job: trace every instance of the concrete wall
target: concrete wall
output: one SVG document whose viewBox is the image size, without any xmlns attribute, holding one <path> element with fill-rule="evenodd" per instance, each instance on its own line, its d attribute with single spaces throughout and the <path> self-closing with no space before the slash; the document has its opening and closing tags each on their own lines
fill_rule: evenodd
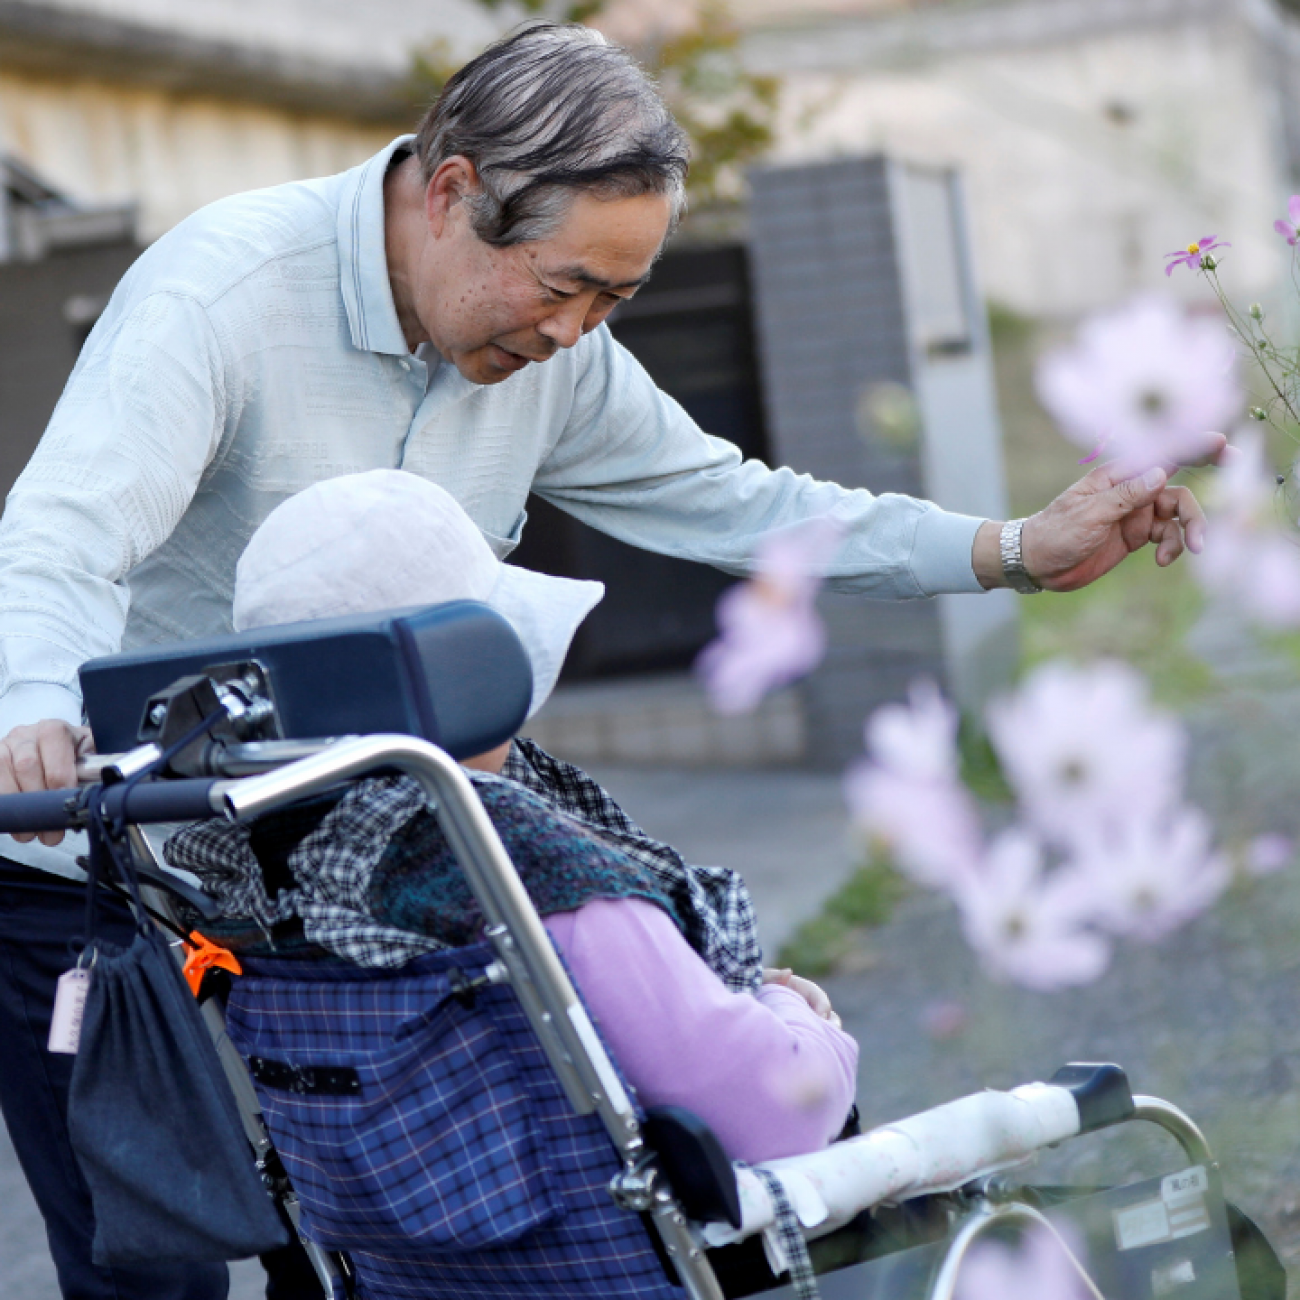
<svg viewBox="0 0 1300 1300">
<path fill-rule="evenodd" d="M 1072 316 L 1165 284 L 1162 254 L 1212 232 L 1235 243 L 1227 278 L 1242 295 L 1258 296 L 1279 279 L 1286 251 L 1270 229 L 1292 186 L 1288 122 L 1300 114 L 1288 107 L 1300 74 L 1300 35 L 1270 0 L 1015 0 L 1009 3 L 930 8 L 887 17 L 779 25 L 751 33 L 746 52 L 752 67 L 785 73 L 788 91 L 777 158 L 792 161 L 878 151 L 907 160 L 959 166 L 966 181 L 983 284 L 987 295 L 1029 315 Z M 1172 287 L 1189 298 L 1206 295 L 1194 276 L 1180 276 Z"/>
<path fill-rule="evenodd" d="M 60 78 L 0 69 L 0 149 L 28 163 L 52 184 L 82 202 L 136 202 L 140 210 L 140 236 L 149 241 L 204 204 L 239 191 L 340 171 L 371 155 L 401 129 L 400 124 L 383 125 L 210 96 L 199 96 L 84 77 Z"/>
<path fill-rule="evenodd" d="M 414 51 L 441 39 L 450 57 L 469 57 L 491 39 L 506 21 L 468 0 L 217 0 L 0 0 L 0 152 L 14 155 L 80 202 L 137 202 L 142 237 L 152 239 L 197 208 L 229 193 L 344 170 L 414 124 L 420 112 L 404 87 Z"/>
</svg>

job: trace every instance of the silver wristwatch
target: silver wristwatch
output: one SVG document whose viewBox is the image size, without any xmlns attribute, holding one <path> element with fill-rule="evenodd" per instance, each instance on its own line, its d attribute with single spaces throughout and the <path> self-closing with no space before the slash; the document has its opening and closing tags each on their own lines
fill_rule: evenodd
<svg viewBox="0 0 1300 1300">
<path fill-rule="evenodd" d="M 1023 562 L 1021 541 L 1025 518 L 1004 522 L 1000 534 L 1000 554 L 1003 573 L 1012 589 L 1021 594 L 1039 594 L 1043 589 L 1026 570 Z"/>
</svg>

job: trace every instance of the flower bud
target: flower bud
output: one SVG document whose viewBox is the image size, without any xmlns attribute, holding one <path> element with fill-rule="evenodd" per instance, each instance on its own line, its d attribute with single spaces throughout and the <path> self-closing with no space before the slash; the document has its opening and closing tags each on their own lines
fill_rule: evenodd
<svg viewBox="0 0 1300 1300">
<path fill-rule="evenodd" d="M 1213 254 L 1207 253 L 1202 257 L 1200 265 L 1203 270 L 1210 271 L 1216 270 L 1219 264 L 1217 259 Z"/>
<path fill-rule="evenodd" d="M 1267 412 L 1258 406 L 1250 407 L 1249 415 L 1254 419 L 1261 422 L 1267 420 Z"/>
<path fill-rule="evenodd" d="M 1250 304 L 1248 311 L 1251 318 L 1258 322 L 1263 320 L 1265 313 L 1260 303 L 1255 302 Z"/>
</svg>

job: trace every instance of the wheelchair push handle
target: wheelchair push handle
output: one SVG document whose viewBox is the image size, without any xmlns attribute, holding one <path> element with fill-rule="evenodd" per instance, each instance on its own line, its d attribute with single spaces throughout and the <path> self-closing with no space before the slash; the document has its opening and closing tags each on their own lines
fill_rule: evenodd
<svg viewBox="0 0 1300 1300">
<path fill-rule="evenodd" d="M 114 819 L 120 816 L 135 824 L 198 820 L 223 815 L 220 788 L 230 783 L 213 777 L 143 782 L 128 789 L 125 785 L 108 786 L 102 793 L 102 806 L 107 816 Z M 69 788 L 0 796 L 0 834 L 80 829 L 85 823 L 81 788 Z"/>
</svg>

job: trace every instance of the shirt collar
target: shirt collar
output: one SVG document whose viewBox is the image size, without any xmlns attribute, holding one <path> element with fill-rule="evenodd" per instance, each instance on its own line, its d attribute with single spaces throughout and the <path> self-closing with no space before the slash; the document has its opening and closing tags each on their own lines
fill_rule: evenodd
<svg viewBox="0 0 1300 1300">
<path fill-rule="evenodd" d="M 340 199 L 337 224 L 342 293 L 354 346 L 361 350 L 403 356 L 410 354 L 399 322 L 391 288 L 386 257 L 384 214 L 384 180 L 394 153 L 410 145 L 415 136 L 403 134 L 362 165 L 347 174 Z"/>
</svg>

